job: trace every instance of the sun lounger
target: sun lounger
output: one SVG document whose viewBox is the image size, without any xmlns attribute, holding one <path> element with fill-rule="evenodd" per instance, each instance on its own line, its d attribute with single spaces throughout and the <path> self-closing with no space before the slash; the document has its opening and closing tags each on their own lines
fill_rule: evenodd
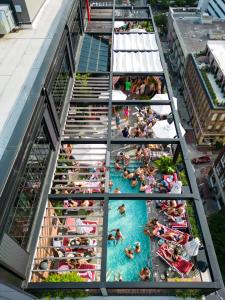
<svg viewBox="0 0 225 300">
<path fill-rule="evenodd" d="M 95 271 L 91 271 L 91 270 L 95 270 L 96 269 L 96 265 L 94 264 L 82 264 L 78 269 L 80 270 L 85 269 L 85 271 L 84 272 L 80 271 L 78 273 L 80 276 L 81 277 L 88 280 L 89 281 L 94 281 L 95 279 Z"/>
<path fill-rule="evenodd" d="M 95 234 L 97 229 L 97 221 L 82 220 L 78 218 L 71 217 L 67 217 L 66 220 L 65 224 L 67 227 L 68 232 L 72 232 L 74 233 L 86 235 L 84 234 Z M 88 226 L 85 226 L 86 225 Z"/>
<path fill-rule="evenodd" d="M 181 276 L 183 277 L 186 275 L 188 275 L 192 268 L 194 266 L 192 262 L 183 258 L 183 257 L 179 255 L 178 258 L 179 259 L 175 262 L 172 262 L 167 259 L 163 251 L 164 250 L 169 257 L 171 255 L 169 251 L 168 250 L 168 245 L 165 243 L 159 247 L 159 248 L 156 253 L 157 253 L 159 257 L 160 257 Z"/>
<path fill-rule="evenodd" d="M 158 228 L 158 230 L 155 234 L 155 236 L 161 239 L 163 239 L 174 243 L 177 244 L 183 245 L 188 242 L 190 235 L 186 233 L 182 232 L 178 230 L 173 229 L 161 224 L 160 225 Z M 167 237 L 163 236 L 167 233 L 173 233 L 176 235 L 174 236 L 180 239 L 172 239 L 172 238 L 168 236 Z M 165 233 L 161 233 L 160 231 L 161 227 L 164 232 Z"/>
</svg>

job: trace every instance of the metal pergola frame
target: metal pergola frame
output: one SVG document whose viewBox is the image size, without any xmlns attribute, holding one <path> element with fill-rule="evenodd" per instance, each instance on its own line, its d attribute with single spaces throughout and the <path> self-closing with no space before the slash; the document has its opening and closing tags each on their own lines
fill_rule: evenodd
<svg viewBox="0 0 225 300">
<path fill-rule="evenodd" d="M 120 194 L 108 193 L 108 189 L 104 194 L 97 193 L 93 194 L 71 194 L 67 195 L 53 194 L 49 194 L 48 200 L 54 201 L 72 199 L 83 199 L 104 200 L 103 213 L 102 259 L 101 264 L 101 282 L 76 282 L 75 284 L 71 282 L 65 283 L 66 282 L 49 283 L 45 282 L 29 283 L 27 289 L 34 292 L 41 289 L 53 290 L 58 289 L 100 289 L 103 296 L 107 296 L 107 289 L 144 289 L 161 290 L 192 289 L 201 289 L 203 294 L 212 292 L 219 289 L 223 286 L 220 272 L 216 256 L 208 227 L 207 222 L 190 160 L 187 154 L 186 146 L 179 127 L 179 118 L 174 106 L 172 89 L 158 34 L 154 21 L 152 12 L 150 7 L 133 7 L 136 9 L 147 9 L 149 12 L 149 19 L 115 17 L 115 9 L 130 9 L 130 6 L 115 6 L 115 0 L 112 6 L 103 7 L 99 6 L 94 8 L 100 8 L 104 9 L 113 8 L 112 18 L 112 43 L 110 69 L 110 85 L 109 100 L 99 101 L 94 102 L 90 101 L 71 101 L 71 103 L 98 104 L 102 104 L 108 106 L 108 137 L 101 139 L 91 139 L 67 138 L 61 141 L 62 144 L 107 144 L 106 151 L 110 153 L 112 144 L 174 144 L 178 146 L 182 156 L 184 165 L 190 186 L 190 192 L 179 194 L 150 194 L 124 193 Z M 110 200 L 119 200 L 117 199 L 142 200 L 171 200 L 175 199 L 184 200 L 189 200 L 193 203 L 197 216 L 197 220 L 200 226 L 206 256 L 209 263 L 209 267 L 212 280 L 211 282 L 118 282 L 107 282 L 106 278 L 107 266 L 107 244 L 108 222 L 108 204 Z M 113 73 L 113 48 L 114 24 L 115 20 L 134 21 L 141 21 L 146 20 L 152 22 L 153 27 L 156 37 L 164 73 Z M 179 137 L 174 139 L 146 138 L 111 138 L 112 110 L 112 105 L 144 105 L 170 105 L 172 111 L 175 127 Z M 137 75 L 141 76 L 145 75 L 164 76 L 169 100 L 167 101 L 136 101 L 132 100 L 124 101 L 112 101 L 112 80 L 114 75 Z M 109 181 L 109 170 L 106 173 L 106 182 Z M 96 18 L 92 20 L 104 21 L 106 19 Z"/>
</svg>

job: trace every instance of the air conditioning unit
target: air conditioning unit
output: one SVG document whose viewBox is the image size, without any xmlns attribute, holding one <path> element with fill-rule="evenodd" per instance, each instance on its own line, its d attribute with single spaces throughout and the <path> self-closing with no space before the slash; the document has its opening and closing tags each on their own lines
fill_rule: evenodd
<svg viewBox="0 0 225 300">
<path fill-rule="evenodd" d="M 0 5 L 0 34 L 7 34 L 13 30 L 16 27 L 13 15 L 12 16 L 12 12 L 10 8 L 10 5 L 5 4 L 1 4 L 3 5 Z"/>
</svg>

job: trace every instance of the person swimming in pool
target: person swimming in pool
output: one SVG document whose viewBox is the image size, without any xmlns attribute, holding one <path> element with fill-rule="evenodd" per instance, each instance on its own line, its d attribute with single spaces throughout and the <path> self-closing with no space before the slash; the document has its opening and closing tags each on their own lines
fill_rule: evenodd
<svg viewBox="0 0 225 300">
<path fill-rule="evenodd" d="M 125 215 L 126 213 L 126 209 L 124 204 L 120 205 L 118 208 L 118 212 L 119 210 L 120 215 Z"/>
<path fill-rule="evenodd" d="M 134 243 L 135 245 L 135 249 L 133 250 L 137 253 L 140 253 L 141 251 L 141 247 L 140 242 L 136 242 Z"/>
<path fill-rule="evenodd" d="M 114 277 L 114 282 L 122 282 L 123 280 L 122 276 L 120 272 L 118 272 L 118 280 L 115 274 Z"/>
<path fill-rule="evenodd" d="M 129 259 L 133 259 L 134 257 L 134 251 L 131 249 L 127 247 L 128 248 L 124 248 L 126 249 L 124 250 L 126 255 Z"/>
<path fill-rule="evenodd" d="M 115 238 L 117 243 L 121 240 L 122 241 L 124 239 L 122 234 L 120 230 L 121 229 L 115 229 L 111 230 L 111 232 L 115 231 Z"/>
</svg>

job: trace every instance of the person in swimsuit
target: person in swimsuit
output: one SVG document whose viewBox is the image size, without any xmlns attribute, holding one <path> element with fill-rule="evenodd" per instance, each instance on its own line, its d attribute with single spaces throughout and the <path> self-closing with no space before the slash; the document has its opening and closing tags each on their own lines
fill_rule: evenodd
<svg viewBox="0 0 225 300">
<path fill-rule="evenodd" d="M 118 212 L 119 210 L 120 215 L 125 215 L 126 211 L 125 205 L 123 203 L 122 205 L 118 207 Z"/>
<path fill-rule="evenodd" d="M 129 259 L 133 259 L 134 257 L 134 251 L 132 249 L 126 248 L 125 247 L 125 251 L 124 249 L 126 255 Z"/>
<path fill-rule="evenodd" d="M 120 230 L 121 229 L 115 229 L 111 230 L 111 232 L 115 231 L 115 238 L 118 244 L 119 241 L 124 239 L 122 234 Z"/>
<path fill-rule="evenodd" d="M 151 272 L 149 268 L 147 267 L 146 267 L 142 268 L 142 269 L 139 274 L 139 275 L 141 279 L 141 280 L 145 281 L 150 279 L 151 275 Z"/>
</svg>

